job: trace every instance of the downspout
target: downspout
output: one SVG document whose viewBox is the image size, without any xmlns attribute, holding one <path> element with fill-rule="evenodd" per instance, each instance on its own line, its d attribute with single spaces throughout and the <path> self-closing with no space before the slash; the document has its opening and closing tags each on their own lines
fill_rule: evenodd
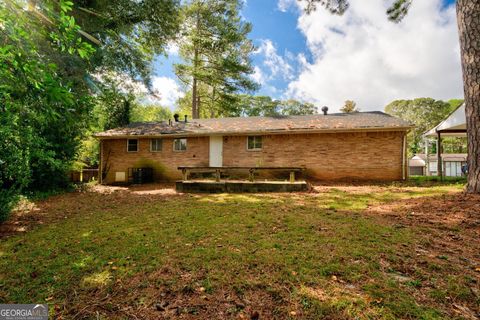
<svg viewBox="0 0 480 320">
<path fill-rule="evenodd" d="M 406 154 L 406 135 L 407 137 L 406 131 L 403 136 L 402 156 L 402 179 L 405 180 L 406 180 L 407 176 L 406 169 L 406 163 L 407 159 Z"/>
<path fill-rule="evenodd" d="M 102 170 L 103 166 L 103 141 L 101 138 L 100 143 L 100 153 L 99 170 L 99 184 L 103 184 L 103 178 L 102 180 L 103 174 Z"/>
</svg>

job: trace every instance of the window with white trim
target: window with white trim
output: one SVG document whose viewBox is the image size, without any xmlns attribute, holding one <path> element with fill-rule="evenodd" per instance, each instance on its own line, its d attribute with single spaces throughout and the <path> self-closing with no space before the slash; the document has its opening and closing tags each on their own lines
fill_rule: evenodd
<svg viewBox="0 0 480 320">
<path fill-rule="evenodd" d="M 128 139 L 127 142 L 127 151 L 130 152 L 138 152 L 138 139 Z"/>
<path fill-rule="evenodd" d="M 162 151 L 162 139 L 151 139 L 150 148 L 151 152 L 158 152 Z"/>
<path fill-rule="evenodd" d="M 261 150 L 262 148 L 262 136 L 248 136 L 247 139 L 247 150 Z"/>
<path fill-rule="evenodd" d="M 174 146 L 174 151 L 186 151 L 187 149 L 187 139 L 185 138 L 181 138 L 177 139 L 174 139 L 174 143 L 173 148 Z"/>
</svg>

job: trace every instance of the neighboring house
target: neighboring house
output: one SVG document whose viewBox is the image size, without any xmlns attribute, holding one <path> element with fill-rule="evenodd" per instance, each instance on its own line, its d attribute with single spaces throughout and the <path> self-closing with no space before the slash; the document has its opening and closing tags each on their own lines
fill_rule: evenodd
<svg viewBox="0 0 480 320">
<path fill-rule="evenodd" d="M 129 180 L 129 169 L 146 167 L 153 168 L 156 180 L 171 180 L 181 178 L 178 166 L 243 167 L 259 167 L 263 166 L 286 167 L 305 167 L 308 177 L 312 179 L 329 180 L 337 179 L 394 180 L 405 179 L 407 174 L 406 141 L 406 132 L 413 127 L 409 123 L 381 112 L 356 112 L 358 113 L 297 116 L 223 118 L 215 119 L 197 119 L 190 121 L 166 121 L 154 123 L 134 123 L 126 127 L 109 130 L 96 135 L 101 143 L 100 175 L 102 183 L 117 183 Z"/>
<path fill-rule="evenodd" d="M 438 176 L 438 156 L 434 154 L 429 155 L 428 160 L 425 154 L 417 154 L 409 160 L 409 165 L 410 175 L 419 175 Z M 459 177 L 463 176 L 462 170 L 462 166 L 466 165 L 467 158 L 467 154 L 441 154 L 442 163 L 442 167 L 444 171 L 444 175 L 448 177 Z"/>
<path fill-rule="evenodd" d="M 431 161 L 429 165 L 430 170 L 426 174 L 432 173 L 432 175 L 439 175 L 437 171 L 440 171 L 440 176 L 459 176 L 458 167 L 460 160 L 448 161 L 446 162 L 442 159 L 442 155 L 438 154 L 442 148 L 442 137 L 466 137 L 467 135 L 466 125 L 465 104 L 462 104 L 440 123 L 435 127 L 423 134 L 425 140 L 432 138 L 436 138 L 437 142 L 437 152 L 436 159 Z M 425 143 L 426 148 L 425 153 L 429 154 L 428 148 L 429 144 L 426 140 Z M 433 161 L 436 165 L 441 164 L 435 170 L 432 163 Z M 444 161 L 447 166 L 443 166 Z"/>
</svg>

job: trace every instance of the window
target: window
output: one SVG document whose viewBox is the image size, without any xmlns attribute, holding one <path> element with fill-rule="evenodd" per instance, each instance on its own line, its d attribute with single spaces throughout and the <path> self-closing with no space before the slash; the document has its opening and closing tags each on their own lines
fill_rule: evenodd
<svg viewBox="0 0 480 320">
<path fill-rule="evenodd" d="M 158 152 L 162 151 L 162 139 L 151 139 L 151 141 L 150 148 L 151 152 Z"/>
<path fill-rule="evenodd" d="M 261 150 L 262 148 L 262 136 L 248 136 L 247 143 L 247 150 Z"/>
<path fill-rule="evenodd" d="M 138 150 L 138 139 L 128 139 L 127 142 L 127 151 L 130 152 L 137 152 Z"/>
<path fill-rule="evenodd" d="M 461 168 L 462 166 L 462 162 L 454 161 L 447 161 L 443 164 L 445 164 L 445 176 L 457 177 L 461 177 L 462 176 L 462 172 Z"/>
<path fill-rule="evenodd" d="M 437 161 L 430 161 L 429 166 L 429 170 L 432 175 L 436 175 L 437 173 Z"/>
<path fill-rule="evenodd" d="M 187 139 L 183 138 L 179 139 L 174 139 L 174 151 L 183 151 L 187 150 Z"/>
</svg>

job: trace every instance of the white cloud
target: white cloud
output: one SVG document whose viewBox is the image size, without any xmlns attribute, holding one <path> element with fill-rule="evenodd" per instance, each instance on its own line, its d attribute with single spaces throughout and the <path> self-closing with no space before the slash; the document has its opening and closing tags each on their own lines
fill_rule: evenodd
<svg viewBox="0 0 480 320">
<path fill-rule="evenodd" d="M 139 94 L 146 94 L 148 91 L 146 87 L 143 82 L 132 79 L 128 74 L 109 71 L 100 70 L 96 73 L 92 74 L 92 77 L 96 79 L 97 81 L 102 82 L 113 85 L 121 92 L 124 93 L 131 92 Z"/>
<path fill-rule="evenodd" d="M 294 7 L 296 3 L 296 0 L 279 0 L 277 4 L 278 9 L 283 12 L 287 12 L 290 7 Z"/>
<path fill-rule="evenodd" d="M 457 27 L 454 6 L 442 10 L 441 0 L 430 0 L 414 1 L 411 10 L 403 22 L 396 24 L 388 21 L 385 14 L 387 3 L 383 0 L 370 0 L 368 1 L 352 1 L 349 10 L 342 16 L 332 15 L 321 8 L 310 15 L 302 14 L 298 22 L 299 27 L 306 37 L 309 49 L 313 57 L 313 62 L 307 62 L 304 55 L 297 56 L 301 71 L 297 78 L 290 82 L 286 95 L 300 99 L 313 101 L 320 105 L 328 105 L 331 110 L 338 110 L 346 99 L 354 99 L 362 110 L 381 110 L 391 100 L 421 97 L 431 97 L 439 99 L 446 99 L 464 96 L 463 95 Z"/>
<path fill-rule="evenodd" d="M 152 104 L 159 104 L 165 107 L 167 107 L 173 110 L 176 104 L 178 99 L 184 96 L 184 93 L 178 83 L 174 79 L 167 77 L 153 76 L 151 80 L 151 86 L 150 91 L 143 82 L 133 80 L 131 77 L 126 74 L 113 72 L 99 72 L 93 75 L 94 78 L 99 81 L 107 81 L 115 84 L 115 85 L 120 91 L 125 93 L 129 92 L 135 94 L 141 103 Z"/>
<path fill-rule="evenodd" d="M 261 85 L 264 85 L 267 81 L 266 76 L 263 72 L 261 68 L 257 66 L 254 66 L 254 72 L 251 76 L 252 79 L 257 83 Z"/>
<path fill-rule="evenodd" d="M 166 51 L 169 56 L 178 56 L 179 52 L 179 47 L 177 43 L 172 42 L 168 44 L 166 48 Z"/>
<path fill-rule="evenodd" d="M 270 39 L 261 40 L 259 48 L 255 52 L 255 54 L 260 54 L 264 55 L 264 60 L 263 64 L 269 71 L 268 79 L 272 79 L 277 77 L 281 77 L 285 80 L 293 80 L 294 76 L 293 74 L 294 70 L 292 66 L 288 61 L 291 54 L 287 51 L 284 58 L 278 54 L 275 46 Z"/>
<path fill-rule="evenodd" d="M 152 88 L 156 96 L 151 96 L 151 95 L 147 97 L 148 102 L 152 103 L 157 102 L 166 107 L 173 108 L 179 98 L 183 97 L 184 94 L 181 89 L 177 82 L 173 79 L 168 77 L 161 77 L 155 76 L 152 80 Z"/>
</svg>

